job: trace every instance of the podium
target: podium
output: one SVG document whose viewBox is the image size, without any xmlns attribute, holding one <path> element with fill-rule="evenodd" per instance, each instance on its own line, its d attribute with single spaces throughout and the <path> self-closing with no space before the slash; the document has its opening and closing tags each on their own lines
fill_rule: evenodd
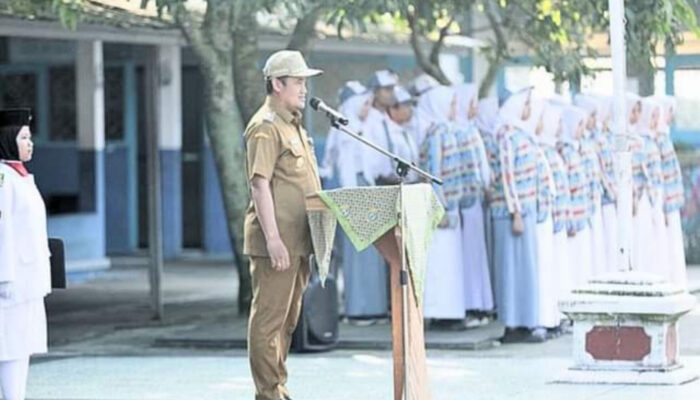
<svg viewBox="0 0 700 400">
<path fill-rule="evenodd" d="M 426 184 L 396 186 L 351 188 L 322 192 L 307 196 L 306 205 L 319 272 L 323 280 L 327 271 L 337 220 L 358 251 L 369 245 L 374 245 L 389 264 L 390 273 L 391 315 L 393 354 L 394 400 L 431 400 L 428 384 L 421 303 L 427 250 L 433 232 L 445 212 L 433 192 L 431 186 Z M 401 247 L 406 250 L 402 255 Z"/>
</svg>

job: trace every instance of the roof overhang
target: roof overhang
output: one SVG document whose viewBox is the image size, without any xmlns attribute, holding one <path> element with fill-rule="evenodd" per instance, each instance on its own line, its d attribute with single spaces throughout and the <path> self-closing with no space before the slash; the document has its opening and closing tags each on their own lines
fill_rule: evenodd
<svg viewBox="0 0 700 400">
<path fill-rule="evenodd" d="M 24 37 L 29 38 L 63 40 L 97 40 L 105 42 L 123 43 L 145 45 L 176 45 L 185 46 L 187 42 L 179 29 L 156 29 L 137 27 L 121 28 L 117 27 L 84 23 L 80 23 L 76 30 L 70 30 L 56 21 L 42 21 L 22 19 L 4 16 L 0 16 L 0 36 Z"/>
</svg>

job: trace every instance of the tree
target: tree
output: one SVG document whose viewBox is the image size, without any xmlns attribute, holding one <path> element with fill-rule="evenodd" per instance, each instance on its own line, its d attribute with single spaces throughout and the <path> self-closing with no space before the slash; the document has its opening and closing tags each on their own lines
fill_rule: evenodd
<svg viewBox="0 0 700 400">
<path fill-rule="evenodd" d="M 228 227 L 239 277 L 238 307 L 240 313 L 248 313 L 252 297 L 248 258 L 243 253 L 243 228 L 245 211 L 249 201 L 249 195 L 244 163 L 243 128 L 255 111 L 262 103 L 264 86 L 259 64 L 259 49 L 257 39 L 257 13 L 263 10 L 275 10 L 284 15 L 295 25 L 288 47 L 307 50 L 315 35 L 314 25 L 327 2 L 310 0 L 283 1 L 273 0 L 250 1 L 246 0 L 206 0 L 203 14 L 189 10 L 187 0 L 140 0 L 143 8 L 152 2 L 156 5 L 160 16 L 172 20 L 173 24 L 180 29 L 188 40 L 198 60 L 204 83 L 205 120 L 219 178 Z M 40 10 L 53 13 L 68 28 L 74 29 L 79 23 L 86 5 L 85 0 L 10 0 L 12 6 L 25 11 Z"/>
</svg>

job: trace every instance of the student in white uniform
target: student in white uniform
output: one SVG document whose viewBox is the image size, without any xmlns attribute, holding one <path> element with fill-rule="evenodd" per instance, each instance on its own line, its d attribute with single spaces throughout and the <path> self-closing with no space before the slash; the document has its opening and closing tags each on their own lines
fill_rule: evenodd
<svg viewBox="0 0 700 400">
<path fill-rule="evenodd" d="M 591 275 L 596 276 L 608 271 L 607 261 L 605 255 L 604 226 L 602 212 L 602 199 L 603 189 L 601 164 L 595 139 L 597 128 L 597 113 L 598 105 L 596 99 L 589 95 L 579 94 L 574 99 L 575 104 L 585 110 L 587 114 L 584 135 L 581 139 L 581 154 L 583 158 L 587 177 L 590 186 L 589 193 L 590 198 L 589 205 L 592 256 L 593 258 Z"/>
<path fill-rule="evenodd" d="M 668 277 L 668 250 L 665 224 L 664 205 L 664 185 L 661 167 L 661 155 L 656 140 L 658 127 L 661 111 L 661 106 L 654 98 L 646 97 L 642 99 L 642 111 L 639 122 L 638 132 L 643 143 L 643 151 L 645 155 L 644 174 L 646 178 L 645 187 L 651 207 L 651 229 L 647 238 L 647 246 L 654 249 L 649 252 L 650 258 L 639 264 L 642 269 L 666 278 Z"/>
<path fill-rule="evenodd" d="M 347 236 L 340 229 L 337 236 L 339 243 L 339 255 L 342 261 L 344 313 L 349 323 L 355 325 L 371 325 L 386 318 L 388 311 L 388 299 L 387 270 L 383 259 L 376 249 L 372 246 L 358 253 Z M 324 155 L 324 172 L 335 171 L 339 186 L 344 188 L 366 186 L 373 184 L 366 161 L 366 154 L 362 149 L 367 146 L 333 127 L 328 140 L 333 142 L 326 146 L 326 155 Z M 372 103 L 372 95 L 357 81 L 347 83 L 340 92 L 341 104 L 338 111 L 348 118 L 348 128 L 356 133 L 363 135 L 363 126 Z"/>
<path fill-rule="evenodd" d="M 45 205 L 31 175 L 22 164 L 32 158 L 33 147 L 29 126 L 31 117 L 28 109 L 0 111 L 0 384 L 4 400 L 24 400 L 29 366 L 30 355 L 47 352 L 47 331 L 44 298 L 51 290 L 50 268 Z"/>
<path fill-rule="evenodd" d="M 462 330 L 466 328 L 464 324 L 465 310 L 464 292 L 465 288 L 465 278 L 462 258 L 459 204 L 462 192 L 462 183 L 460 169 L 460 157 L 457 147 L 454 122 L 456 115 L 456 97 L 454 88 L 444 86 L 438 86 L 422 94 L 418 100 L 417 111 L 421 120 L 427 128 L 421 151 L 421 168 L 443 180 L 443 185 L 434 185 L 435 192 L 445 208 L 446 214 L 435 233 L 428 252 L 428 261 L 425 282 L 424 309 L 424 317 L 430 319 L 430 329 L 439 329 Z"/>
<path fill-rule="evenodd" d="M 364 121 L 361 130 L 368 140 L 373 142 L 384 135 L 384 121 L 388 118 L 388 109 L 392 104 L 394 96 L 394 87 L 399 84 L 396 76 L 390 70 L 380 70 L 373 73 L 366 86 L 372 95 L 372 104 Z M 373 184 L 377 183 L 375 181 L 374 171 L 370 171 L 373 167 L 374 160 L 381 155 L 374 149 L 365 146 L 361 149 L 362 155 L 365 159 L 367 164 L 366 177 Z"/>
<path fill-rule="evenodd" d="M 388 117 L 382 120 L 381 129 L 373 130 L 370 138 L 373 143 L 411 163 L 418 163 L 419 150 L 410 133 L 408 125 L 413 116 L 413 109 L 414 99 L 407 90 L 400 86 L 394 86 L 391 104 L 387 109 Z M 400 179 L 396 171 L 397 163 L 379 152 L 374 152 L 369 155 L 369 169 L 372 176 L 377 185 L 391 185 L 398 184 Z M 418 177 L 415 172 L 411 170 L 403 181 L 409 183 L 417 181 Z"/>
<path fill-rule="evenodd" d="M 465 303 L 467 314 L 466 327 L 476 327 L 490 322 L 488 316 L 494 309 L 492 286 L 487 251 L 485 219 L 484 211 L 486 190 L 490 185 L 490 169 L 483 140 L 475 122 L 478 110 L 477 87 L 473 84 L 457 85 L 457 117 L 455 133 L 461 161 L 463 191 L 460 203 L 463 260 L 465 271 Z"/>
<path fill-rule="evenodd" d="M 334 180 L 338 187 L 348 187 L 365 186 L 372 183 L 364 174 L 366 165 L 364 161 L 362 148 L 364 145 L 345 133 L 335 128 L 330 129 L 327 139 L 324 154 L 323 161 L 319 170 L 321 177 L 328 181 Z M 354 132 L 361 135 L 364 122 L 367 118 L 373 99 L 366 87 L 357 81 L 349 81 L 340 89 L 338 97 L 339 103 L 338 110 L 348 118 L 349 123 L 348 128 Z"/>
<path fill-rule="evenodd" d="M 668 244 L 667 255 L 667 279 L 687 290 L 687 281 L 683 234 L 681 225 L 680 210 L 684 204 L 684 190 L 680 165 L 670 135 L 670 128 L 673 123 L 676 105 L 675 98 L 668 96 L 661 96 L 658 100 L 662 106 L 662 110 L 657 137 L 657 141 L 661 154 L 662 170 L 664 181 L 664 197 L 665 227 Z"/>
</svg>

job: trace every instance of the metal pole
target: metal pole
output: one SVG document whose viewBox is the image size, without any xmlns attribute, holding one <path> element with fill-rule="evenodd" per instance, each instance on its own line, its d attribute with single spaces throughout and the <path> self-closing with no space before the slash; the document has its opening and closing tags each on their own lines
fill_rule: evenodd
<svg viewBox="0 0 700 400">
<path fill-rule="evenodd" d="M 163 316 L 162 283 L 163 262 L 162 239 L 162 219 L 161 180 L 160 172 L 158 110 L 159 104 L 159 70 L 158 55 L 159 47 L 150 45 L 145 70 L 145 82 L 146 88 L 145 92 L 147 148 L 148 204 L 149 222 L 148 226 L 149 236 L 149 276 L 151 305 L 154 319 L 161 320 Z"/>
<path fill-rule="evenodd" d="M 608 0 L 609 7 L 611 54 L 613 78 L 613 117 L 612 131 L 615 139 L 614 165 L 617 190 L 617 208 L 618 222 L 617 227 L 618 253 L 616 262 L 618 271 L 628 271 L 632 269 L 631 262 L 631 257 L 632 197 L 632 178 L 631 155 L 629 149 L 627 124 L 629 116 L 626 109 L 626 58 L 625 39 L 624 0 Z"/>
</svg>

